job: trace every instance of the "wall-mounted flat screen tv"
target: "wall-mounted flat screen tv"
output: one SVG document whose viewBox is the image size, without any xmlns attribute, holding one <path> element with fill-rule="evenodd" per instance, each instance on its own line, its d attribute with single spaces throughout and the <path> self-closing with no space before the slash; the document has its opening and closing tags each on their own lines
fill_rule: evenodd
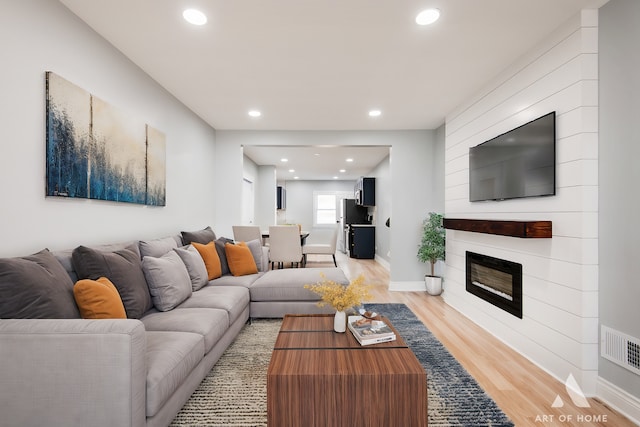
<svg viewBox="0 0 640 427">
<path fill-rule="evenodd" d="M 555 112 L 551 112 L 530 122 L 469 149 L 469 193 L 470 201 L 502 200 L 517 198 L 555 195 L 555 147 L 556 143 L 555 130 Z"/>
</svg>

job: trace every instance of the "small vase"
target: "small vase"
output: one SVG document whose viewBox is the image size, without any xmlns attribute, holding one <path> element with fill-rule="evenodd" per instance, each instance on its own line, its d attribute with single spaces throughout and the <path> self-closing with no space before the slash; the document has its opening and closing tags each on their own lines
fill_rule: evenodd
<svg viewBox="0 0 640 427">
<path fill-rule="evenodd" d="M 344 333 L 346 330 L 346 315 L 345 311 L 336 311 L 334 318 L 334 331 L 340 333 Z"/>
</svg>

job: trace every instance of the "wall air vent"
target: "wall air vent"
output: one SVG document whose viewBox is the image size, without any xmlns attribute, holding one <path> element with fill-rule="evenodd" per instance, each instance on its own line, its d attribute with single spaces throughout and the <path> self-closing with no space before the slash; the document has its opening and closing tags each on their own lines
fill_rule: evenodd
<svg viewBox="0 0 640 427">
<path fill-rule="evenodd" d="M 639 375 L 640 375 L 640 339 L 632 337 L 603 325 L 601 327 L 601 356 L 606 359 L 611 361 Z"/>
</svg>

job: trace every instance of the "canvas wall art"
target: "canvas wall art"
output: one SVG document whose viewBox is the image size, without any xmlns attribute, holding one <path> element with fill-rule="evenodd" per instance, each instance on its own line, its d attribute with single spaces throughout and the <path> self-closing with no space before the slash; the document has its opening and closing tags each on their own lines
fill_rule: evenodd
<svg viewBox="0 0 640 427">
<path fill-rule="evenodd" d="M 163 133 L 113 106 L 52 72 L 46 72 L 46 196 L 82 198 L 165 206 L 166 194 L 166 141 Z"/>
</svg>

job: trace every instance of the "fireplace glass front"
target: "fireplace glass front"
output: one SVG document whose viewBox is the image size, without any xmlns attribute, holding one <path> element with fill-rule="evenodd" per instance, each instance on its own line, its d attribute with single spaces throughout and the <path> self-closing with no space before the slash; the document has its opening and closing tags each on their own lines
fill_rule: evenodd
<svg viewBox="0 0 640 427">
<path fill-rule="evenodd" d="M 512 314 L 517 317 L 522 318 L 522 265 L 517 263 L 488 256 L 467 251 L 466 256 L 466 290 L 471 293 L 500 308 Z"/>
</svg>

